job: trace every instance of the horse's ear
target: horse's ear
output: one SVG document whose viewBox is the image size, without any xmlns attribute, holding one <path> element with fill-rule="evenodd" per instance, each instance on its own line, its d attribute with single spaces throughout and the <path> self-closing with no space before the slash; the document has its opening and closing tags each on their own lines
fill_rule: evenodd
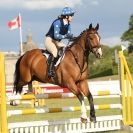
<svg viewBox="0 0 133 133">
<path fill-rule="evenodd" d="M 92 27 L 92 22 L 89 26 L 89 29 L 93 28 Z"/>
<path fill-rule="evenodd" d="M 99 28 L 99 23 L 98 23 L 95 28 L 97 31 Z"/>
</svg>

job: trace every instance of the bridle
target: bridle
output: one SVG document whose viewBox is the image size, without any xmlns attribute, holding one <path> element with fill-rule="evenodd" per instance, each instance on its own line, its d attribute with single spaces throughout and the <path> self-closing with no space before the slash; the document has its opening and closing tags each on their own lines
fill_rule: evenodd
<svg viewBox="0 0 133 133">
<path fill-rule="evenodd" d="M 88 50 L 89 51 L 89 54 L 92 52 L 92 53 L 96 53 L 100 47 L 101 48 L 101 45 L 98 45 L 97 47 L 92 47 L 92 45 L 89 36 L 90 34 L 97 34 L 98 35 L 97 31 L 96 33 L 87 33 L 87 37 L 86 37 L 86 46 L 87 47 L 86 50 Z M 98 36 L 98 37 L 100 37 Z M 100 39 L 99 40 L 100 40 Z"/>
<path fill-rule="evenodd" d="M 91 52 L 94 53 L 98 52 L 97 51 L 101 46 L 100 45 L 96 48 L 97 47 L 92 47 L 91 42 L 89 36 L 91 34 L 97 34 L 98 35 L 97 31 L 96 33 L 88 33 L 87 31 L 86 39 L 85 44 L 86 42 L 85 47 L 85 48 L 80 44 L 82 43 L 77 43 L 80 47 L 82 50 L 84 55 L 82 55 L 88 57 Z M 71 49 L 68 50 L 72 53 L 72 54 L 80 70 L 81 76 L 83 72 L 86 71 L 87 67 L 88 69 L 88 64 L 84 69 L 85 63 L 87 59 L 85 61 L 85 57 L 83 60 L 83 64 L 82 68 L 81 65 L 79 63 L 78 57 L 75 55 Z"/>
<path fill-rule="evenodd" d="M 101 48 L 100 44 L 99 46 L 97 46 L 97 48 L 96 47 L 92 47 L 91 41 L 90 40 L 89 36 L 90 34 L 97 34 L 98 35 L 97 31 L 96 33 L 87 33 L 87 35 L 86 35 L 86 41 L 85 42 L 87 43 L 85 44 L 86 47 L 85 47 L 85 49 L 83 47 L 80 43 L 78 43 L 80 47 L 80 46 L 84 53 L 86 55 L 87 54 L 89 55 L 92 52 L 92 53 L 96 53 L 100 47 Z M 98 37 L 99 37 L 99 36 Z"/>
</svg>

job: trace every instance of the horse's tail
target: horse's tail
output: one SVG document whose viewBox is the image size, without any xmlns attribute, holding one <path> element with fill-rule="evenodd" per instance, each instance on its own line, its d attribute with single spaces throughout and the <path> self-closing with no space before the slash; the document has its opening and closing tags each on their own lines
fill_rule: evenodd
<svg viewBox="0 0 133 133">
<path fill-rule="evenodd" d="M 22 91 L 22 87 L 19 87 L 18 82 L 19 84 L 20 76 L 20 69 L 19 65 L 20 67 L 20 62 L 23 56 L 21 56 L 17 61 L 15 67 L 14 77 L 14 81 L 13 86 L 14 84 L 13 92 L 19 93 L 17 92 L 21 93 Z"/>
</svg>

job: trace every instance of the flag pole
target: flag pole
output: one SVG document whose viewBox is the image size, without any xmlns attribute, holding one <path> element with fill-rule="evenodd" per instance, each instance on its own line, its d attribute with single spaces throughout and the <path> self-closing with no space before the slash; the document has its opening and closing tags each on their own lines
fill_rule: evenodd
<svg viewBox="0 0 133 133">
<path fill-rule="evenodd" d="M 22 41 L 22 32 L 21 25 L 20 23 L 20 25 L 19 29 L 20 37 L 20 55 L 24 54 L 23 53 L 23 48 L 22 44 L 23 46 Z M 19 14 L 19 18 L 21 19 L 21 17 L 20 12 Z M 21 21 L 21 20 L 20 21 L 21 24 Z"/>
<path fill-rule="evenodd" d="M 22 44 L 23 46 L 22 41 L 22 30 L 20 26 L 19 30 L 20 34 L 20 55 L 24 54 L 23 53 L 23 47 Z"/>
</svg>

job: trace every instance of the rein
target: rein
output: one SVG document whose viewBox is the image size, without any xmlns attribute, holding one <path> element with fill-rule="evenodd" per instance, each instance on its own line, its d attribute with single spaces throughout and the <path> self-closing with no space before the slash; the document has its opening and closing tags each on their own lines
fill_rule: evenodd
<svg viewBox="0 0 133 133">
<path fill-rule="evenodd" d="M 78 59 L 74 54 L 70 48 L 69 50 L 72 54 L 80 70 L 81 76 L 82 74 L 87 68 L 87 67 L 84 69 L 83 69 L 85 64 L 85 60 L 83 63 L 83 67 L 80 66 Z M 88 66 L 88 65 L 87 64 L 87 66 Z"/>
<path fill-rule="evenodd" d="M 78 61 L 78 58 L 74 54 L 70 48 L 68 49 L 72 54 L 80 70 L 81 76 L 82 74 L 87 69 L 83 70 L 84 67 L 84 65 L 83 65 L 83 68 L 82 69 Z M 84 52 L 84 48 L 78 43 Z M 70 43 L 70 40 L 68 41 L 68 45 Z M 85 63 L 84 64 L 85 64 Z"/>
<path fill-rule="evenodd" d="M 87 57 L 91 52 L 93 53 L 97 52 L 98 49 L 94 50 L 93 49 L 91 46 L 91 44 L 90 40 L 88 36 L 90 34 L 96 34 L 94 33 L 87 33 L 86 38 L 85 44 L 86 42 L 85 46 L 85 50 L 83 47 L 80 43 L 76 43 L 79 45 L 83 52 L 83 67 L 81 67 L 80 63 L 79 65 L 79 60 L 77 56 L 75 56 L 75 55 L 71 49 L 68 49 L 72 54 L 80 70 L 81 75 L 84 73 L 88 66 L 88 63 L 87 65 L 84 69 L 85 63 L 84 55 L 85 56 Z M 69 45 L 70 40 L 68 43 Z"/>
<path fill-rule="evenodd" d="M 82 45 L 79 43 L 78 43 L 83 52 L 83 58 L 85 54 L 86 57 L 88 55 L 89 55 L 91 51 L 92 53 L 92 49 L 90 45 L 90 41 L 87 36 L 86 43 L 86 47 L 88 45 L 89 46 L 89 50 L 86 48 L 84 49 Z M 87 65 L 84 69 L 85 64 L 85 60 L 83 60 L 83 67 L 80 66 L 78 59 L 74 54 L 70 48 L 69 50 L 72 54 L 80 70 L 81 75 L 84 73 L 88 66 L 88 63 Z M 88 54 L 87 53 L 88 50 Z M 87 35 L 88 37 L 88 34 Z M 68 43 L 69 43 L 69 42 L 68 41 Z"/>
</svg>

